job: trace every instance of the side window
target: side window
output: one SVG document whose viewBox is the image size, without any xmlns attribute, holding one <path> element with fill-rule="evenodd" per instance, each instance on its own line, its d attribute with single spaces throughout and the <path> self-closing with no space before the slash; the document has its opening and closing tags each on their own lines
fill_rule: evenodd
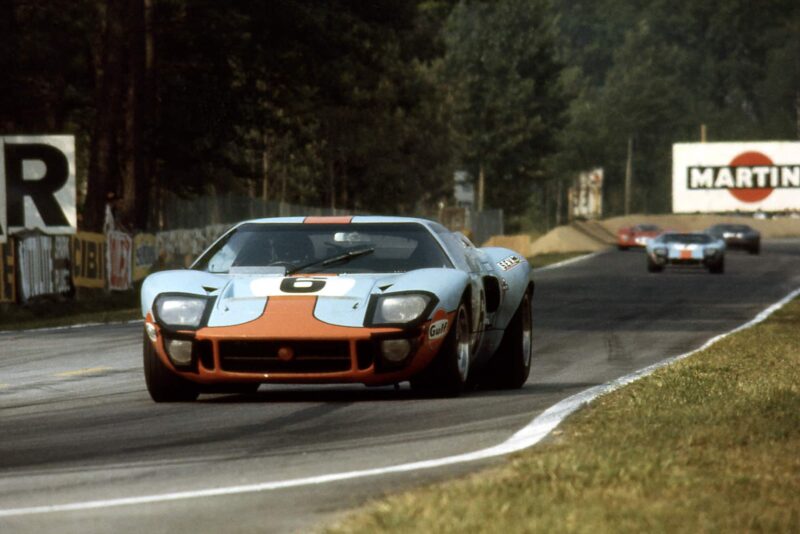
<svg viewBox="0 0 800 534">
<path fill-rule="evenodd" d="M 444 243 L 446 248 L 453 259 L 455 266 L 459 269 L 469 272 L 473 270 L 466 256 L 467 249 L 463 241 L 455 234 L 449 231 L 444 233 L 438 234 Z"/>
<path fill-rule="evenodd" d="M 209 260 L 207 270 L 212 273 L 223 273 L 228 272 L 236 256 L 236 251 L 235 253 L 227 243 Z"/>
<path fill-rule="evenodd" d="M 239 254 L 245 240 L 242 233 L 235 233 L 224 245 L 214 252 L 208 260 L 204 270 L 213 273 L 227 273 Z"/>
<path fill-rule="evenodd" d="M 464 234 L 457 232 L 455 234 L 459 240 L 464 250 L 465 259 L 469 266 L 471 272 L 481 272 L 481 262 L 478 254 L 477 249 L 474 245 Z"/>
</svg>

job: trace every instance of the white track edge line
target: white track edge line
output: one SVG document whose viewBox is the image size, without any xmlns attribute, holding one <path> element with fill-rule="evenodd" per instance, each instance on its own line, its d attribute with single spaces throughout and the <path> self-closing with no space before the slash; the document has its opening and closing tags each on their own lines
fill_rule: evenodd
<svg viewBox="0 0 800 534">
<path fill-rule="evenodd" d="M 781 299 L 760 312 L 751 320 L 729 331 L 711 338 L 698 348 L 683 354 L 672 357 L 604 384 L 592 387 L 559 402 L 546 410 L 504 442 L 496 446 L 468 453 L 436 459 L 400 464 L 392 466 L 286 480 L 245 485 L 132 497 L 0 510 L 0 517 L 8 517 L 46 513 L 75 511 L 207 497 L 259 492 L 326 483 L 365 477 L 433 468 L 490 458 L 520 451 L 538 443 L 563 421 L 567 416 L 596 398 L 642 378 L 665 366 L 704 350 L 724 338 L 762 322 L 800 294 L 799 287 Z"/>
<path fill-rule="evenodd" d="M 564 260 L 553 264 L 547 265 L 533 269 L 533 272 L 540 272 L 554 269 L 559 268 L 591 258 L 600 255 L 608 250 L 600 250 Z"/>
</svg>

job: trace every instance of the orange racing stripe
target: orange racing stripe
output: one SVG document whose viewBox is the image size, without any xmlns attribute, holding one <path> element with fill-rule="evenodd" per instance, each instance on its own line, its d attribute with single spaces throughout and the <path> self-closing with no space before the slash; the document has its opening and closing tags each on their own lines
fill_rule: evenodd
<svg viewBox="0 0 800 534">
<path fill-rule="evenodd" d="M 309 216 L 304 219 L 304 223 L 309 224 L 347 224 L 351 223 L 353 216 Z"/>
</svg>

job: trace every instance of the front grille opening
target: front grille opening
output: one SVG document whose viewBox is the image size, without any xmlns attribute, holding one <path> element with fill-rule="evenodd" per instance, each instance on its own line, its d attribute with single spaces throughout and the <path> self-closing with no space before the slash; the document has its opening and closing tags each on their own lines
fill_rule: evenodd
<svg viewBox="0 0 800 534">
<path fill-rule="evenodd" d="M 195 341 L 193 346 L 194 356 L 196 361 L 199 361 L 203 368 L 207 370 L 214 370 L 213 346 L 211 341 Z"/>
<path fill-rule="evenodd" d="M 356 345 L 358 370 L 364 370 L 368 369 L 373 365 L 377 358 L 378 351 L 378 347 L 376 346 L 376 342 L 369 340 L 359 340 Z"/>
<path fill-rule="evenodd" d="M 219 356 L 221 368 L 225 371 L 235 372 L 270 373 L 324 373 L 343 372 L 351 369 L 351 361 L 348 341 L 303 341 L 297 340 L 259 341 L 223 341 L 218 343 Z M 291 359 L 279 358 L 280 349 L 288 349 L 292 354 Z"/>
</svg>

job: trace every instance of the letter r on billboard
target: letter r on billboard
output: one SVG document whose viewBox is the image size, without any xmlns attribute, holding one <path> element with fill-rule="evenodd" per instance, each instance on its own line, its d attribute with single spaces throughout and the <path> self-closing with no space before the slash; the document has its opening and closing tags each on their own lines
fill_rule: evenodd
<svg viewBox="0 0 800 534">
<path fill-rule="evenodd" d="M 12 232 L 17 230 L 38 228 L 49 234 L 73 234 L 76 230 L 75 142 L 73 136 L 6 136 L 0 142 L 0 205 L 0 230 Z"/>
</svg>

